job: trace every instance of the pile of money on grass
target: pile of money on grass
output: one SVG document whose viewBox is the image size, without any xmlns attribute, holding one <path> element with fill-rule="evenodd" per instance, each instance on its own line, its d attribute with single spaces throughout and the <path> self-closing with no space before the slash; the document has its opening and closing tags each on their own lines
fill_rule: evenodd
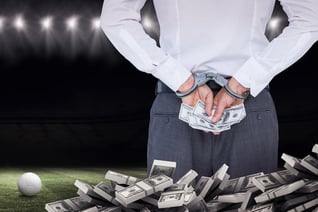
<svg viewBox="0 0 318 212">
<path fill-rule="evenodd" d="M 46 204 L 45 209 L 50 212 L 78 211 L 93 212 L 100 212 L 141 211 L 145 212 L 150 211 L 174 211 L 178 212 L 191 211 L 196 211 L 200 212 L 209 211 L 251 211 L 255 212 L 276 211 L 290 211 L 294 212 L 305 211 L 318 211 L 318 162 L 317 158 L 309 155 L 302 159 L 299 159 L 283 153 L 282 158 L 285 162 L 285 169 L 268 174 L 258 173 L 252 175 L 231 179 L 227 172 L 228 166 L 224 164 L 212 177 L 203 176 L 196 181 L 197 173 L 193 170 L 191 170 L 174 184 L 172 177 L 177 164 L 173 162 L 155 160 L 148 178 L 143 180 L 133 177 L 111 171 L 107 171 L 105 178 L 111 182 L 108 184 L 101 182 L 94 186 L 78 180 L 75 181 L 75 185 L 78 189 L 77 193 L 79 196 L 69 199 Z M 313 152 L 318 154 L 318 143 L 313 148 Z"/>
</svg>

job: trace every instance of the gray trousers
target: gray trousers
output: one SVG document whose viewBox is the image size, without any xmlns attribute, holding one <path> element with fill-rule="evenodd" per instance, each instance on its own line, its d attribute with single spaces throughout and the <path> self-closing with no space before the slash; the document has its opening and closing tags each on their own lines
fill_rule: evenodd
<svg viewBox="0 0 318 212">
<path fill-rule="evenodd" d="M 274 104 L 268 89 L 264 89 L 256 98 L 250 96 L 246 99 L 245 104 L 247 115 L 245 119 L 240 123 L 232 126 L 230 130 L 222 132 L 221 135 L 215 135 L 191 128 L 188 124 L 178 119 L 178 115 L 180 107 L 181 101 L 174 93 L 161 93 L 157 95 L 152 106 L 150 118 L 148 143 L 147 158 L 148 174 L 154 159 L 174 161 L 178 164 L 174 176 L 174 180 L 178 180 L 182 176 L 189 170 L 192 169 L 198 172 L 200 176 L 210 176 L 221 167 L 224 162 L 230 167 L 228 172 L 232 178 L 238 177 L 262 171 L 266 173 L 277 170 L 278 144 L 278 123 Z"/>
</svg>

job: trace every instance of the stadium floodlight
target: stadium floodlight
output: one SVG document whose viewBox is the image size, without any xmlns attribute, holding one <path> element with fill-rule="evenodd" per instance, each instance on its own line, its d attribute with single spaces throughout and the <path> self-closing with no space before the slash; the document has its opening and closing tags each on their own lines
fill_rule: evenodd
<svg viewBox="0 0 318 212">
<path fill-rule="evenodd" d="M 76 29 L 78 26 L 78 17 L 76 16 L 71 16 L 73 17 L 69 17 L 66 21 L 67 28 L 70 30 L 76 30 Z"/>
<path fill-rule="evenodd" d="M 100 29 L 100 18 L 96 18 L 92 19 L 92 28 L 96 30 Z"/>
<path fill-rule="evenodd" d="M 4 20 L 4 18 L 0 16 L 0 31 L 3 29 L 4 25 L 5 18 Z"/>
<path fill-rule="evenodd" d="M 153 24 L 152 20 L 148 17 L 144 17 L 142 20 L 142 25 L 147 29 L 151 30 L 153 28 Z"/>
<path fill-rule="evenodd" d="M 48 16 L 44 18 L 41 20 L 41 25 L 43 30 L 47 30 L 51 29 L 53 22 L 53 18 L 50 16 Z"/>
<path fill-rule="evenodd" d="M 23 17 L 19 15 L 19 16 L 16 17 L 14 21 L 14 27 L 18 30 L 23 30 L 25 27 L 25 21 Z"/>
<path fill-rule="evenodd" d="M 269 22 L 268 25 L 271 30 L 276 30 L 280 27 L 281 19 L 277 17 L 272 18 Z"/>
</svg>

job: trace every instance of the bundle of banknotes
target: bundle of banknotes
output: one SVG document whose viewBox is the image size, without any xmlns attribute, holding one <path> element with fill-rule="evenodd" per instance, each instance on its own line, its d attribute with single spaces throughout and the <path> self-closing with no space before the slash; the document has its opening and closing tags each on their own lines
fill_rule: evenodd
<svg viewBox="0 0 318 212">
<path fill-rule="evenodd" d="M 77 196 L 69 199 L 48 203 L 45 205 L 45 209 L 50 212 L 68 212 L 72 211 L 95 212 L 133 212 L 137 211 L 148 212 L 164 211 L 169 212 L 203 212 L 226 211 L 255 212 L 263 212 L 286 211 L 290 212 L 313 211 L 318 212 L 318 143 L 312 149 L 313 154 L 300 159 L 284 153 L 281 158 L 285 161 L 284 169 L 270 173 L 257 173 L 250 175 L 232 179 L 228 173 L 229 168 L 225 163 L 211 176 L 202 176 L 198 179 L 198 173 L 194 170 L 190 170 L 182 177 L 174 183 L 172 178 L 177 164 L 171 161 L 154 160 L 148 179 L 142 179 L 108 170 L 105 176 L 105 182 L 101 182 L 96 185 L 92 185 L 77 179 L 74 184 L 78 189 Z"/>
<path fill-rule="evenodd" d="M 189 124 L 192 128 L 202 130 L 208 132 L 220 132 L 231 129 L 231 126 L 240 122 L 246 117 L 246 113 L 245 108 L 243 103 L 229 108 L 225 109 L 220 120 L 216 123 L 212 123 L 212 118 L 215 112 L 215 108 L 212 109 L 212 114 L 210 117 L 206 112 L 206 106 L 200 99 L 193 108 L 183 103 L 181 105 L 179 113 L 179 119 Z"/>
</svg>

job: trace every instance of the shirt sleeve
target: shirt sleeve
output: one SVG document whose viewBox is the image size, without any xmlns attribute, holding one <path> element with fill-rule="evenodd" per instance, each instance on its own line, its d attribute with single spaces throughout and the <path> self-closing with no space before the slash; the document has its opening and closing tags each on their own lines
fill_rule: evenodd
<svg viewBox="0 0 318 212">
<path fill-rule="evenodd" d="M 101 17 L 101 27 L 108 38 L 119 52 L 138 69 L 144 72 L 151 74 L 162 81 L 174 91 L 178 90 L 181 85 L 186 81 L 191 74 L 191 72 L 184 67 L 181 63 L 158 47 L 155 41 L 147 34 L 145 32 L 140 22 L 141 18 L 140 11 L 147 0 L 105 0 L 103 6 Z"/>
<path fill-rule="evenodd" d="M 289 24 L 278 37 L 271 41 L 266 48 L 256 53 L 247 60 L 233 76 L 237 80 L 244 86 L 250 89 L 252 96 L 257 96 L 261 90 L 265 88 L 275 75 L 286 69 L 304 55 L 318 39 L 318 0 L 279 0 L 284 10 L 288 17 Z"/>
</svg>

